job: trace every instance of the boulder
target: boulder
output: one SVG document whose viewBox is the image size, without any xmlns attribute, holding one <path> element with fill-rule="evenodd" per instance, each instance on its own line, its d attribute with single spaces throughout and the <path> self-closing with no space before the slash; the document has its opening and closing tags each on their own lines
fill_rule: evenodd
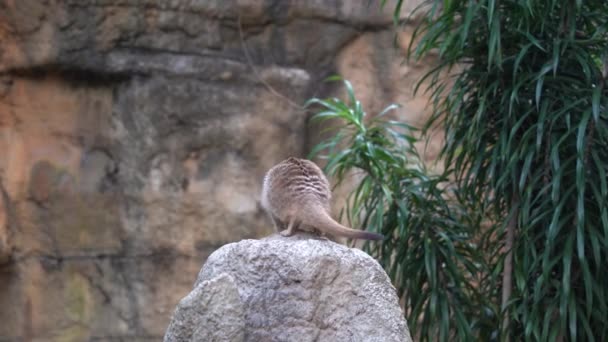
<svg viewBox="0 0 608 342">
<path fill-rule="evenodd" d="M 209 257 L 199 274 L 193 290 L 179 302 L 165 336 L 164 342 L 208 341 L 412 341 L 394 288 L 389 278 L 377 261 L 360 250 L 346 247 L 323 238 L 317 238 L 307 234 L 301 233 L 290 237 L 275 235 L 259 240 L 245 240 L 223 246 Z"/>
</svg>

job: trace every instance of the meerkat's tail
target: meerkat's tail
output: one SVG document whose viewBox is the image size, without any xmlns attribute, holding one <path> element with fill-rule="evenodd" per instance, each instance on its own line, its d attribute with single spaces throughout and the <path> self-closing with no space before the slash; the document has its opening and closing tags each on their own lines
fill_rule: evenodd
<svg viewBox="0 0 608 342">
<path fill-rule="evenodd" d="M 337 236 L 345 237 L 353 239 L 374 240 L 384 240 L 385 237 L 381 234 L 349 228 L 340 224 L 329 215 L 324 208 L 315 206 L 306 211 L 306 216 L 301 220 L 305 224 L 311 226 L 326 233 Z"/>
</svg>

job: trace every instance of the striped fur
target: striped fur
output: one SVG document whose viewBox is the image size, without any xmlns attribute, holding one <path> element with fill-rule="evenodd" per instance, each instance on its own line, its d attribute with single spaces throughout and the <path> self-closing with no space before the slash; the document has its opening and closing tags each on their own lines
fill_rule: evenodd
<svg viewBox="0 0 608 342">
<path fill-rule="evenodd" d="M 262 206 L 269 214 L 276 228 L 285 236 L 292 235 L 295 229 L 317 231 L 335 236 L 341 236 L 356 239 L 379 240 L 383 239 L 383 235 L 352 229 L 344 226 L 332 219 L 329 213 L 330 209 L 331 192 L 328 180 L 320 168 L 310 160 L 300 159 L 291 157 L 278 164 L 269 170 L 265 176 L 262 194 Z"/>
</svg>

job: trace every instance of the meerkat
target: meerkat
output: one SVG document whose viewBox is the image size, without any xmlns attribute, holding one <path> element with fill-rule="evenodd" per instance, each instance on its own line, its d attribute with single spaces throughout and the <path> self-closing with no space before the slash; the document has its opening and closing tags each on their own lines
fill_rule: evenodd
<svg viewBox="0 0 608 342">
<path fill-rule="evenodd" d="M 265 175 L 261 199 L 262 206 L 269 215 L 276 229 L 284 236 L 291 236 L 296 229 L 308 231 L 316 231 L 334 236 L 370 240 L 381 240 L 385 237 L 380 234 L 348 228 L 335 221 L 329 214 L 330 210 L 331 191 L 328 180 L 320 168 L 313 161 L 290 157 L 270 169 Z"/>
</svg>

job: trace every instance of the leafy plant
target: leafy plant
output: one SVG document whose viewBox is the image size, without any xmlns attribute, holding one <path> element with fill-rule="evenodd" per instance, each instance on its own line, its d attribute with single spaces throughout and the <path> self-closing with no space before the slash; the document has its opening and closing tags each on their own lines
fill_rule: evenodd
<svg viewBox="0 0 608 342">
<path fill-rule="evenodd" d="M 481 292 L 488 276 L 485 260 L 472 239 L 479 224 L 479 216 L 470 215 L 455 201 L 449 201 L 445 194 L 455 197 L 459 195 L 450 190 L 447 174 L 431 175 L 421 162 L 414 144 L 416 140 L 416 130 L 407 124 L 386 119 L 385 115 L 397 107 L 392 105 L 370 120 L 365 120 L 366 115 L 349 82 L 344 81 L 348 96 L 348 104 L 336 98 L 309 100 L 308 105 L 318 105 L 321 111 L 314 116 L 314 120 L 340 119 L 344 124 L 334 137 L 316 146 L 312 154 L 327 150 L 327 172 L 341 182 L 353 171 L 362 172 L 358 185 L 348 198 L 346 210 L 347 218 L 353 226 L 362 226 L 390 237 L 377 247 L 366 246 L 367 250 L 381 262 L 393 281 L 405 305 L 409 326 L 419 340 L 451 340 L 456 336 L 463 340 L 476 336 L 489 340 L 493 332 L 485 327 L 493 327 L 498 315 L 497 309 Z"/>
<path fill-rule="evenodd" d="M 608 2 L 604 0 L 500 0 L 431 0 L 419 9 L 427 11 L 412 40 L 410 55 L 418 59 L 432 52 L 439 54 L 440 62 L 418 86 L 427 85 L 434 103 L 434 114 L 426 127 L 439 124 L 446 132 L 446 142 L 442 153 L 447 165 L 453 165 L 457 191 L 468 207 L 489 209 L 487 235 L 504 240 L 501 250 L 484 250 L 486 254 L 498 253 L 503 261 L 492 264 L 492 274 L 502 274 L 502 338 L 549 341 L 565 339 L 603 341 L 608 339 L 608 281 L 605 261 L 608 257 L 608 117 L 608 91 L 606 87 L 608 47 Z M 398 21 L 403 0 L 397 0 L 394 21 Z M 442 77 L 447 71 L 452 78 Z"/>
</svg>

